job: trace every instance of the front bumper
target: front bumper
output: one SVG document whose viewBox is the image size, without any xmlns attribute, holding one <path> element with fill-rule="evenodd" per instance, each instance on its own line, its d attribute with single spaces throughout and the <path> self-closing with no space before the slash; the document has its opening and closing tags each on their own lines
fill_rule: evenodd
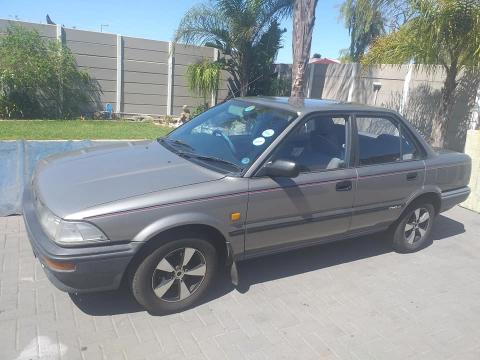
<svg viewBox="0 0 480 360">
<path fill-rule="evenodd" d="M 117 289 L 120 285 L 125 270 L 142 243 L 131 242 L 127 243 L 82 247 L 63 247 L 50 240 L 44 232 L 38 220 L 34 206 L 34 202 L 31 187 L 26 186 L 23 196 L 23 214 L 27 232 L 34 253 L 41 263 L 50 281 L 59 289 L 71 293 L 100 291 Z M 75 265 L 75 270 L 56 270 L 48 266 L 49 260 L 58 263 L 70 263 Z"/>
<path fill-rule="evenodd" d="M 467 186 L 461 188 L 442 192 L 441 197 L 441 207 L 440 212 L 443 212 L 452 208 L 456 205 L 463 202 L 467 199 L 470 194 L 470 188 Z"/>
</svg>

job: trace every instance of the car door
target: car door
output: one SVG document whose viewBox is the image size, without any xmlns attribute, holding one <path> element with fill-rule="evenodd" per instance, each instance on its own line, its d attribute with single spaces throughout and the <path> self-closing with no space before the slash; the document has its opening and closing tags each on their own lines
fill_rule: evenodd
<svg viewBox="0 0 480 360">
<path fill-rule="evenodd" d="M 314 114 L 299 123 L 282 141 L 267 159 L 266 163 L 281 159 L 295 162 L 300 166 L 301 172 L 297 178 L 274 178 L 263 176 L 253 176 L 249 182 L 249 197 L 246 224 L 245 249 L 247 257 L 258 253 L 275 251 L 284 248 L 304 245 L 348 232 L 351 217 L 356 179 L 356 171 L 350 164 L 350 115 L 342 115 Z"/>
<path fill-rule="evenodd" d="M 396 116 L 389 114 L 356 114 L 355 121 L 356 166 L 358 174 L 357 188 L 351 227 L 352 231 L 366 231 L 384 228 L 399 217 L 408 199 L 423 185 L 425 176 L 425 167 L 421 148 L 409 131 Z"/>
</svg>

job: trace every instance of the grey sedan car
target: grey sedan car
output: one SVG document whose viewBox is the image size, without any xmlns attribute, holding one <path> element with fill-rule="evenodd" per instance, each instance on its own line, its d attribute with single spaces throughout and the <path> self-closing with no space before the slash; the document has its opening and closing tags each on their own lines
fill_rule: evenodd
<svg viewBox="0 0 480 360">
<path fill-rule="evenodd" d="M 24 216 L 32 247 L 52 283 L 62 290 L 72 293 L 117 289 L 123 282 L 128 284 L 138 302 L 151 312 L 163 314 L 179 311 L 194 305 L 206 292 L 222 268 L 228 268 L 234 283 L 238 282 L 237 262 L 249 258 L 384 231 L 389 235 L 396 251 L 413 252 L 427 246 L 434 219 L 437 214 L 465 200 L 469 196 L 470 158 L 460 153 L 433 150 L 401 116 L 392 111 L 360 105 L 307 99 L 301 107 L 291 106 L 285 98 L 263 98 L 257 97 L 230 100 L 211 109 L 156 141 L 114 145 L 64 154 L 41 161 L 24 193 Z"/>
</svg>

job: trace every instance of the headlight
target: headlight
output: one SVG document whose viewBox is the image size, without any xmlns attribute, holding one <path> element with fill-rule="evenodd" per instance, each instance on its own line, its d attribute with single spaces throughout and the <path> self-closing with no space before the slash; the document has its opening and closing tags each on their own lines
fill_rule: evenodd
<svg viewBox="0 0 480 360">
<path fill-rule="evenodd" d="M 55 215 L 37 200 L 37 209 L 39 221 L 47 235 L 54 241 L 60 244 L 71 245 L 82 243 L 107 241 L 108 239 L 102 231 L 90 223 L 78 221 L 65 221 Z"/>
</svg>

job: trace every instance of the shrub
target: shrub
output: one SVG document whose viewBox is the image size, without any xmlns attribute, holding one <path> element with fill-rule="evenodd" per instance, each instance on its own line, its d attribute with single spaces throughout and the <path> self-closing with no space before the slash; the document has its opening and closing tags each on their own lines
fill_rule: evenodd
<svg viewBox="0 0 480 360">
<path fill-rule="evenodd" d="M 78 69 L 73 55 L 67 47 L 56 41 L 42 38 L 37 31 L 31 30 L 15 25 L 8 26 L 6 35 L 0 39 L 0 117 L 5 118 L 69 118 L 76 117 L 93 105 L 99 102 L 99 87 L 89 76 L 86 72 Z"/>
<path fill-rule="evenodd" d="M 197 116 L 201 114 L 207 110 L 208 108 L 208 106 L 202 105 L 197 105 L 191 112 L 191 118 L 189 119 L 192 119 Z"/>
</svg>

